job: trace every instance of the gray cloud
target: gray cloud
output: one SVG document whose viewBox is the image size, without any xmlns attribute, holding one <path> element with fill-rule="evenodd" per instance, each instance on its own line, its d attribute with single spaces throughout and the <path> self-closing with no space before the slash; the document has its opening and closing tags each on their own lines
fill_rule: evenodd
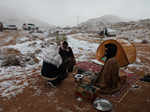
<svg viewBox="0 0 150 112">
<path fill-rule="evenodd" d="M 51 24 L 62 25 L 73 25 L 77 24 L 77 16 L 79 21 L 80 22 L 84 21 L 90 18 L 99 17 L 104 15 L 109 14 L 115 15 L 127 18 L 139 19 L 142 18 L 150 18 L 150 6 L 149 8 L 150 1 L 148 0 L 1 0 L 0 3 L 0 12 L 3 13 L 7 10 L 16 15 L 21 15 L 30 16 L 36 18 L 38 18 Z"/>
</svg>

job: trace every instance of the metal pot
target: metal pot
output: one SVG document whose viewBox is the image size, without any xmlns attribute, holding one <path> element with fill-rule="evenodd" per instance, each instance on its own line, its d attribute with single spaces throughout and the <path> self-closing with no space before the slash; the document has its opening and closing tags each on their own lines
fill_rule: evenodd
<svg viewBox="0 0 150 112">
<path fill-rule="evenodd" d="M 112 108 L 112 103 L 105 99 L 98 98 L 93 102 L 93 106 L 98 110 L 104 112 L 111 112 Z"/>
<path fill-rule="evenodd" d="M 85 75 L 80 74 L 76 74 L 74 77 L 76 82 L 81 82 L 84 76 Z"/>
</svg>

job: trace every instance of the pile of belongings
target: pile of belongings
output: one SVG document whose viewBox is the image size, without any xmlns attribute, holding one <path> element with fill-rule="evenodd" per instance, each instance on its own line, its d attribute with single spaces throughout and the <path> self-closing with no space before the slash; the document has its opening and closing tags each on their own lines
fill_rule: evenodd
<svg viewBox="0 0 150 112">
<path fill-rule="evenodd" d="M 76 97 L 79 97 L 83 99 L 91 102 L 92 103 L 95 99 L 96 98 L 97 98 L 99 91 L 98 93 L 99 90 L 100 89 L 95 86 L 82 83 L 83 84 L 81 84 L 77 86 L 76 87 L 75 93 Z"/>
<path fill-rule="evenodd" d="M 90 71 L 85 71 L 81 69 L 80 70 L 79 68 L 78 73 L 75 77 L 78 75 L 78 76 L 82 76 L 80 78 L 82 79 L 78 80 L 75 78 L 76 86 L 75 93 L 76 97 L 80 97 L 84 99 L 85 100 L 89 100 L 87 101 L 93 102 L 93 101 L 98 95 L 100 89 L 92 84 L 94 83 L 94 82 L 97 77 L 95 74 Z"/>
</svg>

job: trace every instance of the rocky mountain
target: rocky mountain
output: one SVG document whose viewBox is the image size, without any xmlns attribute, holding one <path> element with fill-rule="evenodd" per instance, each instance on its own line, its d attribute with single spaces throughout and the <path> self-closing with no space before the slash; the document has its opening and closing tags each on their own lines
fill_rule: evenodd
<svg viewBox="0 0 150 112">
<path fill-rule="evenodd" d="M 144 29 L 150 29 L 150 19 L 145 19 L 136 21 L 124 22 L 120 22 L 112 25 L 111 27 L 115 29 L 122 29 L 131 30 Z"/>
<path fill-rule="evenodd" d="M 84 30 L 89 31 L 99 31 L 99 30 L 104 28 L 105 27 L 109 26 L 109 25 L 121 22 L 126 22 L 127 20 L 117 16 L 111 15 L 107 15 L 100 17 L 87 20 L 87 21 L 80 24 L 79 27 L 80 27 Z"/>
</svg>

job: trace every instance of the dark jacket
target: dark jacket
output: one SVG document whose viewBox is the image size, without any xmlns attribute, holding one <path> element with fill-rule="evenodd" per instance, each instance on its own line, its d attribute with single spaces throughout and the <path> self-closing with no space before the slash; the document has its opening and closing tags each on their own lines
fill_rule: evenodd
<svg viewBox="0 0 150 112">
<path fill-rule="evenodd" d="M 57 66 L 53 64 L 43 61 L 41 72 L 43 76 L 50 78 L 52 78 L 57 77 L 60 73 L 59 67 L 58 69 Z"/>
<path fill-rule="evenodd" d="M 73 68 L 76 63 L 74 55 L 72 50 L 69 46 L 68 48 L 68 52 L 67 50 L 63 50 L 60 46 L 59 51 L 59 53 L 62 58 L 62 60 L 65 66 L 65 68 L 68 72 L 72 72 L 73 70 Z"/>
<path fill-rule="evenodd" d="M 69 58 L 73 58 L 74 60 L 74 55 L 72 50 L 69 46 L 68 48 L 69 50 L 68 51 L 64 50 L 60 47 L 59 49 L 59 53 L 61 56 L 63 61 L 67 60 Z"/>
</svg>

